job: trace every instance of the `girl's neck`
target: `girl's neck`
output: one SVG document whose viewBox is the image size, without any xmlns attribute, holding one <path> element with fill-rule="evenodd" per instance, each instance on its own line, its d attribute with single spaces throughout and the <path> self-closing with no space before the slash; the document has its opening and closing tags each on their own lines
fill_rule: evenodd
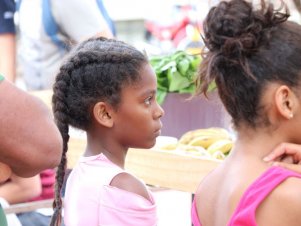
<svg viewBox="0 0 301 226">
<path fill-rule="evenodd" d="M 100 140 L 99 137 L 95 137 L 91 134 L 87 132 L 87 145 L 84 154 L 85 157 L 91 156 L 98 155 L 102 153 L 103 154 L 112 162 L 118 166 L 122 168 L 124 168 L 125 163 L 125 159 L 127 152 L 127 150 L 125 150 L 119 146 L 110 139 L 105 139 L 105 134 Z"/>
<path fill-rule="evenodd" d="M 259 130 L 257 131 L 253 130 L 251 131 L 243 132 L 239 132 L 237 135 L 236 141 L 233 149 L 231 152 L 231 156 L 236 156 L 251 157 L 258 160 L 263 161 L 263 158 L 269 154 L 274 148 L 282 142 L 286 142 L 285 137 L 283 137 L 280 133 L 276 131 L 272 132 L 268 132 Z"/>
</svg>

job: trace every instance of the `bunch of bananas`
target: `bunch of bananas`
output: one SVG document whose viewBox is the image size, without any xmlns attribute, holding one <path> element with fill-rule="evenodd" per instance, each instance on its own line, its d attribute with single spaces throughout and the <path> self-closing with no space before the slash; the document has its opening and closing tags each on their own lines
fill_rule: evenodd
<svg viewBox="0 0 301 226">
<path fill-rule="evenodd" d="M 233 147 L 233 141 L 229 133 L 226 129 L 218 127 L 213 127 L 209 128 L 200 129 L 189 131 L 183 134 L 179 140 L 177 145 L 173 144 L 173 145 L 165 149 L 172 150 L 179 149 L 183 150 L 187 153 L 193 154 L 206 157 L 212 157 L 216 159 L 224 159 Z"/>
<path fill-rule="evenodd" d="M 208 154 L 214 158 L 219 159 L 224 159 L 228 153 L 229 153 L 232 148 L 233 144 L 233 142 L 229 133 L 226 129 L 217 127 L 212 127 L 210 128 L 200 129 L 189 131 L 182 135 L 182 136 L 179 141 L 179 144 L 196 147 L 202 147 L 207 153 Z"/>
</svg>

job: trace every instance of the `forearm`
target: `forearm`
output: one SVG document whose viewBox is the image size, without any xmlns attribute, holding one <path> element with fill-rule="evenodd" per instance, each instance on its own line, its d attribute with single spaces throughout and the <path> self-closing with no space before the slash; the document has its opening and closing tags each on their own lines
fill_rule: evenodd
<svg viewBox="0 0 301 226">
<path fill-rule="evenodd" d="M 16 43 L 15 36 L 16 35 L 12 34 L 7 33 L 9 34 L 1 34 L 0 37 L 0 73 L 6 76 L 7 79 L 13 82 L 15 81 L 16 67 Z"/>
<path fill-rule="evenodd" d="M 10 166 L 15 174 L 26 177 L 32 176 L 47 168 L 53 168 L 59 164 L 62 151 L 62 138 L 55 124 L 47 107 L 40 100 L 17 88 L 12 84 L 7 81 L 3 81 L 0 85 L 0 134 L 2 138 L 0 144 L 1 155 L 0 156 L 0 161 Z"/>
</svg>

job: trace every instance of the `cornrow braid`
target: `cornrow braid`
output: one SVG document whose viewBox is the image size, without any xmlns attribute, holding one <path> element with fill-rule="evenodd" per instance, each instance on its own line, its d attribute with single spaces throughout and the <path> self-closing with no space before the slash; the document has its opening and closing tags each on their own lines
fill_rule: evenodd
<svg viewBox="0 0 301 226">
<path fill-rule="evenodd" d="M 91 125 L 93 113 L 92 112 L 93 106 L 100 101 L 105 101 L 109 103 L 117 110 L 120 102 L 120 93 L 123 86 L 132 84 L 140 80 L 139 70 L 148 62 L 146 57 L 139 51 L 124 42 L 102 37 L 88 39 L 81 43 L 71 51 L 68 57 L 61 67 L 53 87 L 53 96 L 52 101 L 55 120 L 63 138 L 63 151 L 61 161 L 56 173 L 55 199 L 53 205 L 54 213 L 49 226 L 60 226 L 62 219 L 61 215 L 62 207 L 61 193 L 67 162 L 66 154 L 68 150 L 69 132 L 69 125 L 73 127 L 87 131 Z"/>
<path fill-rule="evenodd" d="M 60 226 L 61 224 L 62 218 L 61 214 L 62 210 L 62 200 L 60 194 L 62 188 L 66 166 L 67 161 L 66 157 L 66 153 L 68 149 L 69 134 L 68 117 L 67 113 L 68 111 L 68 107 L 66 101 L 66 96 L 68 88 L 70 82 L 70 78 L 69 73 L 73 66 L 71 62 L 62 67 L 59 73 L 56 78 L 56 82 L 53 88 L 54 93 L 52 98 L 54 118 L 61 134 L 63 139 L 63 150 L 61 160 L 56 173 L 55 196 L 53 204 L 54 213 L 50 225 L 53 226 Z"/>
</svg>

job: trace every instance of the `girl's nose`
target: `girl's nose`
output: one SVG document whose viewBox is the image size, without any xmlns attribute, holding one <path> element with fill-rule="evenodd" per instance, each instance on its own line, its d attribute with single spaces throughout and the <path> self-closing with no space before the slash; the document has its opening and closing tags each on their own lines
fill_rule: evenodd
<svg viewBox="0 0 301 226">
<path fill-rule="evenodd" d="M 156 118 L 162 118 L 160 117 L 164 116 L 165 113 L 162 107 L 157 103 L 156 116 Z"/>
</svg>

